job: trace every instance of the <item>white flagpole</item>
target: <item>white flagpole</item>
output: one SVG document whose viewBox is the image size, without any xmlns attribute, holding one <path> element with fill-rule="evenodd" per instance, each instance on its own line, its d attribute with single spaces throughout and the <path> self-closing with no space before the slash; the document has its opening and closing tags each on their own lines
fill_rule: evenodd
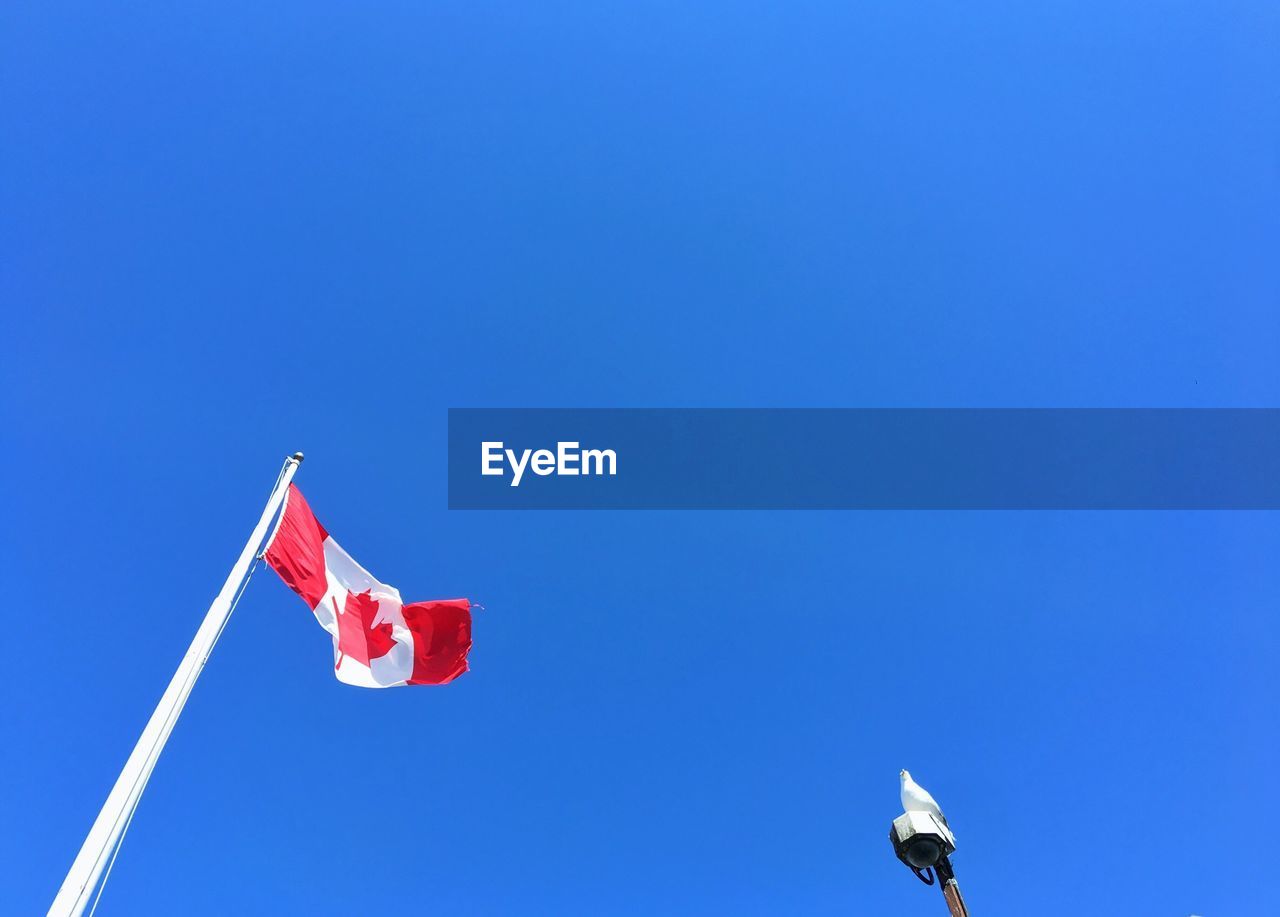
<svg viewBox="0 0 1280 917">
<path fill-rule="evenodd" d="M 250 566 L 303 458 L 301 452 L 287 459 L 262 515 L 222 588 L 210 606 L 204 620 L 134 748 L 87 836 L 48 913 L 49 917 L 80 917 L 93 894 L 175 723 L 227 619 Z"/>
</svg>

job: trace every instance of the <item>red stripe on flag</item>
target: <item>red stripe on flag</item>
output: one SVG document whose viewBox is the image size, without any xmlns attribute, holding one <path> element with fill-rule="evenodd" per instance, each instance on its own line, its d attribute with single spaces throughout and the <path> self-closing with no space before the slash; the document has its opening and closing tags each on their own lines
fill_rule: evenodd
<svg viewBox="0 0 1280 917">
<path fill-rule="evenodd" d="M 405 623 L 414 636 L 414 667 L 407 684 L 439 685 L 450 682 L 468 670 L 467 654 L 472 644 L 470 602 L 465 599 L 420 602 L 404 605 L 402 611 Z"/>
<path fill-rule="evenodd" d="M 275 535 L 264 556 L 267 562 L 290 588 L 294 590 L 313 610 L 327 590 L 326 569 L 323 544 L 328 535 L 316 518 L 296 485 L 290 484 L 283 515 Z"/>
</svg>

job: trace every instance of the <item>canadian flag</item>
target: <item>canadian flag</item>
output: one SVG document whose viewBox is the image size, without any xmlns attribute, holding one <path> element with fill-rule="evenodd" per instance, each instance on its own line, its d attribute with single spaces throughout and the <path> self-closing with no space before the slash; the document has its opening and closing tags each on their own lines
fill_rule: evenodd
<svg viewBox="0 0 1280 917">
<path fill-rule="evenodd" d="M 347 684 L 369 687 L 448 683 L 468 670 L 467 654 L 472 644 L 470 603 L 466 598 L 403 604 L 398 589 L 381 583 L 350 557 L 323 529 L 297 487 L 290 484 L 276 528 L 263 555 L 270 566 L 311 608 L 318 622 L 332 636 L 336 677 Z"/>
</svg>

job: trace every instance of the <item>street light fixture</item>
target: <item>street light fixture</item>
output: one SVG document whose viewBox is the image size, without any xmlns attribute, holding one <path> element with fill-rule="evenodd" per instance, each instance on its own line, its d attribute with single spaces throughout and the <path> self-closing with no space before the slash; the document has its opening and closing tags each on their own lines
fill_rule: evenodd
<svg viewBox="0 0 1280 917">
<path fill-rule="evenodd" d="M 922 812 L 905 812 L 893 821 L 890 834 L 896 855 L 918 875 L 924 870 L 934 867 L 940 859 L 955 851 L 954 837 L 947 826 L 931 814 Z M 926 884 L 933 884 L 931 879 L 926 879 Z"/>
<path fill-rule="evenodd" d="M 968 917 L 969 913 L 961 895 L 948 857 L 956 848 L 954 836 L 947 825 L 938 817 L 928 812 L 908 811 L 894 819 L 889 835 L 897 857 L 914 872 L 921 881 L 928 885 L 939 884 L 952 917 Z"/>
</svg>

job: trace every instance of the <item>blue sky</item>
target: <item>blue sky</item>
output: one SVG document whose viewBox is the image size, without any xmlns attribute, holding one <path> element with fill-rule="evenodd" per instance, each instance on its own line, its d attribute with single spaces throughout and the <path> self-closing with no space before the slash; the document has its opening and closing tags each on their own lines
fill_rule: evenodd
<svg viewBox="0 0 1280 917">
<path fill-rule="evenodd" d="M 467 595 L 480 602 L 472 673 L 448 688 L 361 692 L 333 680 L 328 638 L 271 573 L 256 577 L 188 705 L 140 807 L 99 914 L 938 914 L 943 904 L 893 859 L 885 834 L 898 809 L 896 772 L 906 766 L 941 800 L 961 841 L 955 868 L 976 914 L 1254 914 L 1272 897 L 1244 827 L 1280 818 L 1274 794 L 1256 790 L 1280 764 L 1276 727 L 1280 527 L 1275 513 L 449 513 L 445 508 L 446 408 L 466 406 L 1276 406 L 1280 401 L 1279 15 L 1266 3 L 511 4 L 67 4 L 8 3 L 0 13 L 0 246 L 2 578 L 10 587 L 7 667 L 0 713 L 0 879 L 7 914 L 41 913 L 250 528 L 285 452 L 308 452 L 299 482 L 323 522 L 352 554 L 411 599 Z"/>
</svg>

